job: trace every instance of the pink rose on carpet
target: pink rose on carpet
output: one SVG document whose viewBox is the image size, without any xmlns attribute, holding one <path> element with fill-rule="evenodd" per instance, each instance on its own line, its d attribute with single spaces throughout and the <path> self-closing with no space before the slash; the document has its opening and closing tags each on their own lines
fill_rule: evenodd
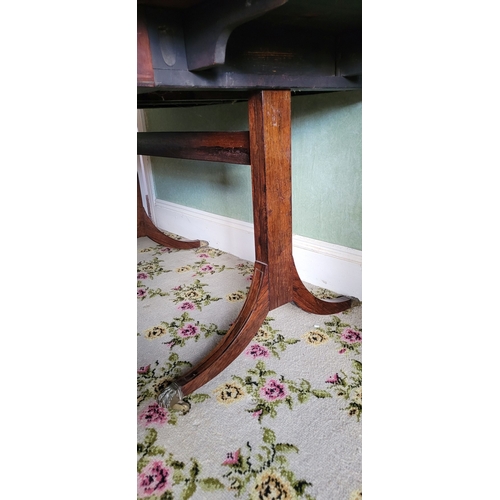
<svg viewBox="0 0 500 500">
<path fill-rule="evenodd" d="M 186 324 L 186 325 L 178 330 L 178 334 L 182 337 L 191 337 L 195 336 L 199 333 L 199 329 L 196 325 L 192 324 Z"/>
<path fill-rule="evenodd" d="M 226 458 L 226 460 L 221 464 L 224 465 L 232 465 L 237 463 L 239 458 L 240 450 L 236 450 L 238 451 L 227 453 Z"/>
<path fill-rule="evenodd" d="M 156 403 L 149 405 L 147 409 L 140 414 L 139 418 L 140 422 L 146 426 L 151 425 L 160 425 L 166 423 L 168 419 L 169 414 L 167 410 Z"/>
<path fill-rule="evenodd" d="M 269 379 L 266 383 L 260 390 L 261 396 L 268 401 L 274 401 L 278 399 L 282 399 L 287 396 L 286 387 L 285 385 L 281 383 L 274 379 Z"/>
<path fill-rule="evenodd" d="M 213 270 L 214 269 L 212 265 L 208 264 L 205 265 L 201 267 L 201 271 L 205 272 L 209 272 Z"/>
<path fill-rule="evenodd" d="M 195 308 L 194 304 L 190 302 L 184 302 L 178 306 L 178 309 L 183 310 L 194 310 Z"/>
<path fill-rule="evenodd" d="M 148 464 L 143 471 L 138 476 L 138 494 L 139 498 L 148 497 L 154 495 L 159 495 L 172 486 L 170 478 L 172 474 L 172 470 L 168 468 L 160 461 L 155 461 Z"/>
<path fill-rule="evenodd" d="M 350 343 L 361 342 L 362 338 L 360 333 L 350 328 L 346 328 L 341 335 L 341 339 L 345 341 Z"/>
<path fill-rule="evenodd" d="M 263 346 L 259 344 L 251 344 L 253 345 L 249 346 L 245 352 L 246 355 L 252 357 L 255 359 L 261 357 L 268 357 L 269 353 L 268 349 Z"/>
<path fill-rule="evenodd" d="M 144 288 L 139 288 L 137 291 L 137 297 L 140 298 L 146 295 L 147 293 L 146 289 Z"/>
<path fill-rule="evenodd" d="M 138 374 L 144 374 L 148 373 L 150 369 L 150 365 L 146 365 L 148 366 L 143 366 L 141 367 L 137 370 Z"/>
<path fill-rule="evenodd" d="M 333 376 L 329 377 L 326 381 L 326 383 L 330 383 L 334 385 L 337 385 L 341 383 L 342 381 L 337 372 Z"/>
<path fill-rule="evenodd" d="M 203 253 L 198 255 L 200 256 L 198 257 L 203 258 L 208 258 L 211 256 L 205 253 Z"/>
<path fill-rule="evenodd" d="M 148 278 L 148 274 L 143 272 L 139 273 L 138 272 L 137 279 L 143 280 L 141 279 L 146 279 Z"/>
</svg>

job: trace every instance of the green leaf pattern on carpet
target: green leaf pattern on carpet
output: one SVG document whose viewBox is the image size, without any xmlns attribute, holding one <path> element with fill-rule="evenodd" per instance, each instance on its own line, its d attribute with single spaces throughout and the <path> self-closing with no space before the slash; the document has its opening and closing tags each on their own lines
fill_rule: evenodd
<svg viewBox="0 0 500 500">
<path fill-rule="evenodd" d="M 192 406 L 187 415 L 160 407 L 155 399 L 168 383 L 195 365 L 219 342 L 236 318 L 248 293 L 253 264 L 209 247 L 180 251 L 156 245 L 145 237 L 138 240 L 138 397 L 137 496 L 154 500 L 199 499 L 254 499 L 361 500 L 361 416 L 362 412 L 361 305 L 338 315 L 323 316 L 307 314 L 291 304 L 271 311 L 248 346 L 232 364 L 204 386 L 185 398 Z M 319 298 L 332 298 L 336 293 L 315 287 L 309 287 Z"/>
</svg>

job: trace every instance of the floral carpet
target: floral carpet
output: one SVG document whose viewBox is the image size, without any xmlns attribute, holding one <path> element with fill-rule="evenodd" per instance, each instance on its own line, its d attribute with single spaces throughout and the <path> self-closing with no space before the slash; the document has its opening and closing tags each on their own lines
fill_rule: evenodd
<svg viewBox="0 0 500 500">
<path fill-rule="evenodd" d="M 362 335 L 360 302 L 344 313 L 326 316 L 310 314 L 290 303 L 270 312 L 252 341 L 233 363 L 217 376 L 185 399 L 191 405 L 188 412 L 168 410 L 158 405 L 155 399 L 166 381 L 176 378 L 202 359 L 221 339 L 241 310 L 251 281 L 254 264 L 207 246 L 191 250 L 180 250 L 164 247 L 144 237 L 138 239 L 137 312 L 138 398 L 137 497 L 166 500 L 189 499 L 273 499 L 361 500 L 361 349 Z M 316 295 L 322 298 L 335 297 L 332 292 L 305 284 Z"/>
</svg>

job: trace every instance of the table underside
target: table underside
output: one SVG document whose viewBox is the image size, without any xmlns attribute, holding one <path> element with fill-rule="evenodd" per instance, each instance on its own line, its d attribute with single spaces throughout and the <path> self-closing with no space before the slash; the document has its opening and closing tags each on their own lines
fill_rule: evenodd
<svg viewBox="0 0 500 500">
<path fill-rule="evenodd" d="M 361 89 L 361 0 L 209 0 L 185 3 L 168 0 L 141 0 L 138 9 L 138 105 L 152 100 L 143 94 L 155 93 L 171 99 L 157 99 L 156 105 L 170 105 L 179 99 L 185 102 L 189 92 L 211 92 L 220 91 L 241 93 L 230 97 L 239 99 L 247 91 L 255 89 L 289 89 L 295 92 L 340 91 Z M 192 103 L 197 100 L 199 95 L 193 96 Z M 182 3 L 184 8 L 173 8 Z M 176 91 L 185 93 L 175 96 Z"/>
</svg>

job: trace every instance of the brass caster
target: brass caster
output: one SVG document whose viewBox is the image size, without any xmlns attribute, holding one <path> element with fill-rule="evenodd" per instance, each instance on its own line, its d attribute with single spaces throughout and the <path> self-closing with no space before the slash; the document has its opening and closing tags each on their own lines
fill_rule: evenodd
<svg viewBox="0 0 500 500">
<path fill-rule="evenodd" d="M 188 413 L 191 407 L 189 402 L 183 400 L 183 396 L 181 388 L 174 382 L 170 382 L 167 386 L 164 391 L 160 393 L 157 399 L 158 404 L 164 408 L 182 412 L 184 414 Z"/>
</svg>

